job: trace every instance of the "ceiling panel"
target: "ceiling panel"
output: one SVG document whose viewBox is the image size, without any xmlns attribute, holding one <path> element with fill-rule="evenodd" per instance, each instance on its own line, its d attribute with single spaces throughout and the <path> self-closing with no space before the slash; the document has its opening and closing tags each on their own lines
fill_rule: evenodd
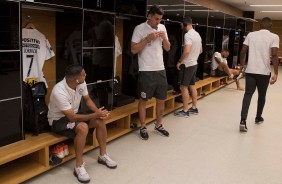
<svg viewBox="0 0 282 184">
<path fill-rule="evenodd" d="M 274 20 L 282 20 L 282 10 L 282 6 L 278 7 L 252 7 L 249 5 L 254 4 L 267 5 L 265 4 L 272 5 L 282 5 L 282 0 L 241 0 L 220 0 L 220 1 L 235 7 L 244 11 L 255 11 L 255 19 L 260 19 L 264 17 L 269 17 L 273 19 Z M 260 11 L 281 11 L 280 13 L 265 13 Z"/>
</svg>

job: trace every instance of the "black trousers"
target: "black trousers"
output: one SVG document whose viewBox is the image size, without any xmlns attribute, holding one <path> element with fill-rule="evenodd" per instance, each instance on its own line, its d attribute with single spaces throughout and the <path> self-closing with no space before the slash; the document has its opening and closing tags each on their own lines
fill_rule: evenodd
<svg viewBox="0 0 282 184">
<path fill-rule="evenodd" d="M 248 112 L 251 100 L 256 88 L 258 89 L 258 93 L 257 112 L 256 117 L 261 117 L 265 103 L 266 93 L 268 88 L 270 77 L 270 75 L 250 74 L 246 73 L 246 78 L 245 76 L 246 81 L 245 86 L 245 92 L 242 105 L 241 114 L 241 120 L 246 120 L 248 115 Z"/>
</svg>

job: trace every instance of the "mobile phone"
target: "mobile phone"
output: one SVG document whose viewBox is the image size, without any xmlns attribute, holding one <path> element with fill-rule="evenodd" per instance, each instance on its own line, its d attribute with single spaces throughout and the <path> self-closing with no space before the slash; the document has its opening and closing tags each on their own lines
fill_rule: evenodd
<svg viewBox="0 0 282 184">
<path fill-rule="evenodd" d="M 180 66 L 180 70 L 178 70 L 178 84 L 181 84 L 183 81 L 185 72 L 185 68 L 186 68 L 185 64 L 181 64 Z"/>
</svg>

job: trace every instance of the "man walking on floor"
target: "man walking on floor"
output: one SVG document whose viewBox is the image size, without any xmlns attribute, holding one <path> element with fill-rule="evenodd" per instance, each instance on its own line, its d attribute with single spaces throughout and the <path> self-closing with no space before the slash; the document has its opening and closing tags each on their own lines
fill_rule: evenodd
<svg viewBox="0 0 282 184">
<path fill-rule="evenodd" d="M 158 5 L 154 5 L 150 7 L 147 18 L 147 21 L 135 27 L 132 37 L 131 46 L 131 51 L 134 55 L 138 53 L 139 77 L 139 102 L 138 106 L 139 118 L 141 123 L 141 127 L 140 132 L 141 139 L 146 140 L 149 138 L 147 131 L 145 119 L 146 119 L 146 104 L 147 100 L 153 97 L 157 98 L 156 99 L 156 107 L 157 121 L 155 125 L 155 130 L 160 134 L 164 136 L 169 136 L 169 133 L 163 128 L 162 124 L 162 120 L 164 108 L 164 100 L 166 99 L 168 86 L 167 82 L 166 73 L 163 60 L 163 47 L 166 51 L 170 51 L 170 43 L 168 39 L 166 28 L 163 24 L 160 24 L 164 11 Z"/>
<path fill-rule="evenodd" d="M 248 34 L 244 42 L 240 55 L 240 65 L 245 66 L 246 54 L 249 49 L 248 63 L 245 71 L 246 75 L 246 79 L 245 90 L 241 112 L 240 131 L 243 132 L 247 132 L 248 130 L 246 124 L 247 117 L 250 104 L 252 96 L 257 88 L 258 90 L 258 97 L 257 112 L 255 120 L 257 124 L 263 123 L 264 120 L 262 116 L 263 109 L 265 104 L 265 100 L 268 84 L 273 84 L 276 82 L 278 74 L 278 59 L 279 39 L 278 35 L 274 34 L 269 31 L 272 25 L 272 19 L 266 17 L 261 20 L 260 27 L 262 28 L 258 31 L 252 32 Z M 270 56 L 272 57 L 272 61 L 274 70 L 273 76 L 271 78 Z"/>
<path fill-rule="evenodd" d="M 189 17 L 185 17 L 182 22 L 183 26 L 183 30 L 187 32 L 185 33 L 184 38 L 184 47 L 183 52 L 176 66 L 178 70 L 182 70 L 181 75 L 178 80 L 180 85 L 180 89 L 182 94 L 183 106 L 183 110 L 174 113 L 175 116 L 185 117 L 189 117 L 189 113 L 194 114 L 198 114 L 197 103 L 197 91 L 195 87 L 195 81 L 198 63 L 197 61 L 199 56 L 202 52 L 202 40 L 198 32 L 196 32 L 193 28 L 192 23 L 192 19 Z M 189 99 L 189 93 L 188 88 L 190 88 L 192 95 L 192 107 L 190 108 L 188 107 Z"/>
</svg>

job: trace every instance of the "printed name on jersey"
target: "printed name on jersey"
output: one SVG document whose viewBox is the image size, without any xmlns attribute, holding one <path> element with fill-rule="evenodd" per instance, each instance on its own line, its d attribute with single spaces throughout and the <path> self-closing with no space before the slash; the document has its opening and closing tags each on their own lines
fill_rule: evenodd
<svg viewBox="0 0 282 184">
<path fill-rule="evenodd" d="M 30 53 L 35 54 L 38 52 L 36 51 L 40 49 L 40 40 L 32 38 L 23 38 L 23 44 L 22 42 L 23 52 L 26 53 Z"/>
<path fill-rule="evenodd" d="M 22 38 L 23 42 L 29 43 L 33 43 L 40 44 L 40 41 L 38 39 L 30 38 Z"/>
</svg>

